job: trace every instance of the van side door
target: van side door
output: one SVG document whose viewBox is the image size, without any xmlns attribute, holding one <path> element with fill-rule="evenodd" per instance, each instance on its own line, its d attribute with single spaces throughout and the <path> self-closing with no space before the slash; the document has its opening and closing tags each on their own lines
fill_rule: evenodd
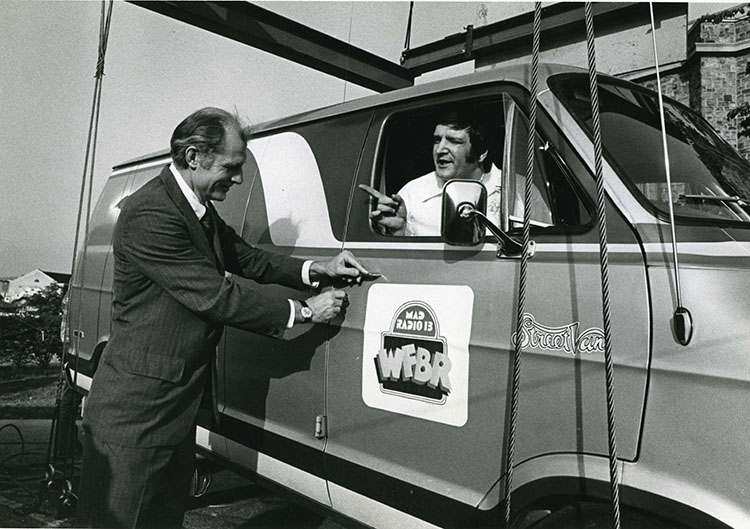
<svg viewBox="0 0 750 529">
<path fill-rule="evenodd" d="M 231 461 L 329 506 L 323 454 L 326 438 L 315 431 L 318 418 L 325 416 L 327 344 L 328 336 L 338 332 L 338 327 L 321 324 L 297 324 L 280 340 L 226 327 L 224 348 L 220 355 L 219 422 L 216 431 L 225 436 Z M 272 133 L 258 133 L 249 143 L 249 154 L 242 187 L 250 192 L 241 236 L 252 244 L 267 250 L 304 259 L 329 260 L 342 250 L 347 207 L 360 154 L 370 119 L 369 112 L 295 125 Z M 266 285 L 281 298 L 302 299 L 310 297 L 314 292 L 302 292 L 274 285 Z"/>
</svg>

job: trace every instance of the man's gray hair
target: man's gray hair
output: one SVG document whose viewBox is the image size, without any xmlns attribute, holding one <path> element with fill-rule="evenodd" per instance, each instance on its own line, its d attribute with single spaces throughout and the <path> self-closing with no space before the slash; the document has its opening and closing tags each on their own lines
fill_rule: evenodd
<svg viewBox="0 0 750 529">
<path fill-rule="evenodd" d="M 250 133 L 241 125 L 240 118 L 236 115 L 215 107 L 206 107 L 191 114 L 186 118 L 175 128 L 170 141 L 170 149 L 172 158 L 176 166 L 183 169 L 187 168 L 186 152 L 189 147 L 193 147 L 210 161 L 213 157 L 212 155 L 222 149 L 227 132 L 233 128 L 239 130 L 243 141 L 248 142 Z"/>
</svg>

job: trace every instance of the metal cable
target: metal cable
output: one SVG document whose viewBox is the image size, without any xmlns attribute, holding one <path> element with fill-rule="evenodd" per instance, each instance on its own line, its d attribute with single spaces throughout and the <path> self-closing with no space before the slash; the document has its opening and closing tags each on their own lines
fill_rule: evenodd
<svg viewBox="0 0 750 529">
<path fill-rule="evenodd" d="M 534 172 L 534 166 L 537 96 L 538 89 L 537 84 L 538 73 L 541 18 L 541 2 L 535 2 L 532 47 L 532 59 L 529 112 L 529 125 L 527 145 L 527 172 L 525 182 L 522 242 L 523 248 L 521 254 L 516 329 L 514 343 L 513 372 L 506 463 L 505 500 L 505 527 L 510 526 L 511 510 L 511 496 L 515 450 L 515 443 L 520 385 L 521 356 L 522 352 L 521 328 L 525 307 L 529 242 L 530 238 L 531 204 L 531 197 Z"/>
<path fill-rule="evenodd" d="M 79 269 L 79 277 L 81 284 L 79 290 L 77 318 L 75 330 L 80 329 L 82 319 L 83 291 L 84 274 L 91 208 L 96 147 L 104 70 L 104 63 L 110 28 L 113 4 L 113 0 L 102 0 L 100 20 L 98 54 L 95 75 L 95 84 L 86 147 L 77 216 L 71 270 L 71 285 L 74 281 L 76 269 L 76 259 L 81 231 L 81 220 L 83 216 L 84 204 L 84 197 L 87 197 L 86 203 L 83 236 L 83 249 Z M 48 449 L 48 464 L 52 462 L 56 463 L 57 455 L 57 444 L 56 439 L 57 419 L 60 413 L 59 406 L 61 402 L 62 385 L 58 385 L 57 409 L 51 429 L 49 443 L 55 446 L 54 450 Z M 73 474 L 74 461 L 72 438 L 75 431 L 74 427 L 69 429 L 69 436 L 66 440 L 66 451 L 64 465 L 66 472 Z M 79 370 L 79 359 L 80 333 L 74 333 L 68 317 L 67 329 L 74 341 L 75 357 L 75 373 L 74 386 L 76 383 Z M 65 365 L 65 349 L 63 345 L 63 370 Z M 68 304 L 69 309 L 72 304 L 72 292 Z"/>
<path fill-rule="evenodd" d="M 83 170 L 76 225 L 71 272 L 71 284 L 74 279 L 73 275 L 76 271 L 76 257 L 79 241 L 85 191 L 88 183 L 88 197 L 86 211 L 82 257 L 79 274 L 82 287 L 83 287 L 87 237 L 90 217 L 96 142 L 98 131 L 99 112 L 104 72 L 104 62 L 109 34 L 112 11 L 113 0 L 102 0 L 98 54 L 95 76 L 95 83 Z M 83 288 L 80 287 L 76 330 L 80 327 L 82 311 L 82 302 Z M 80 333 L 75 333 L 73 337 L 75 341 L 75 348 L 77 352 L 80 344 Z M 79 356 L 76 353 L 75 362 L 75 376 L 74 383 L 77 382 Z M 70 321 L 68 321 L 68 331 L 72 332 Z M 72 293 L 68 305 L 72 303 Z M 108 4 L 105 12 L 105 5 Z"/>
<path fill-rule="evenodd" d="M 405 51 L 409 50 L 410 48 L 411 31 L 412 27 L 413 13 L 414 1 L 410 2 L 406 33 L 405 37 L 404 50 Z"/>
<path fill-rule="evenodd" d="M 586 40 L 587 44 L 594 141 L 594 153 L 600 250 L 600 261 L 602 288 L 602 302 L 605 345 L 604 353 L 609 456 L 610 478 L 613 513 L 613 528 L 620 529 L 619 488 L 619 480 L 617 472 L 616 425 L 614 399 L 614 381 L 611 334 L 607 241 L 605 199 L 602 169 L 602 151 L 595 50 L 592 8 L 592 4 L 588 1 L 585 6 Z"/>
</svg>

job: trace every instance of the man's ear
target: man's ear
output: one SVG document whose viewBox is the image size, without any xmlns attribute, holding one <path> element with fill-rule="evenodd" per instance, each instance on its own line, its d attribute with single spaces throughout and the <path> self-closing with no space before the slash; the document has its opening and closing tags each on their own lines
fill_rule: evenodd
<svg viewBox="0 0 750 529">
<path fill-rule="evenodd" d="M 484 162 L 488 155 L 488 151 L 487 149 L 484 153 L 479 156 L 478 161 L 480 163 Z"/>
<path fill-rule="evenodd" d="M 194 170 L 197 169 L 199 162 L 198 158 L 199 154 L 196 148 L 192 146 L 186 148 L 185 155 L 185 160 L 188 167 L 189 168 Z"/>
</svg>

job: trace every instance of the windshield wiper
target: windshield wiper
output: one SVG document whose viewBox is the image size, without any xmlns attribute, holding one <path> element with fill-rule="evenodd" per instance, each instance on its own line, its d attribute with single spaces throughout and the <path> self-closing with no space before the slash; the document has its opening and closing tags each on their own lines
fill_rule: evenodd
<svg viewBox="0 0 750 529">
<path fill-rule="evenodd" d="M 692 194 L 682 194 L 678 196 L 678 199 L 698 200 L 709 201 L 715 201 L 724 202 L 737 203 L 742 206 L 746 206 L 750 204 L 750 200 L 736 196 L 722 196 L 714 195 Z"/>
</svg>

